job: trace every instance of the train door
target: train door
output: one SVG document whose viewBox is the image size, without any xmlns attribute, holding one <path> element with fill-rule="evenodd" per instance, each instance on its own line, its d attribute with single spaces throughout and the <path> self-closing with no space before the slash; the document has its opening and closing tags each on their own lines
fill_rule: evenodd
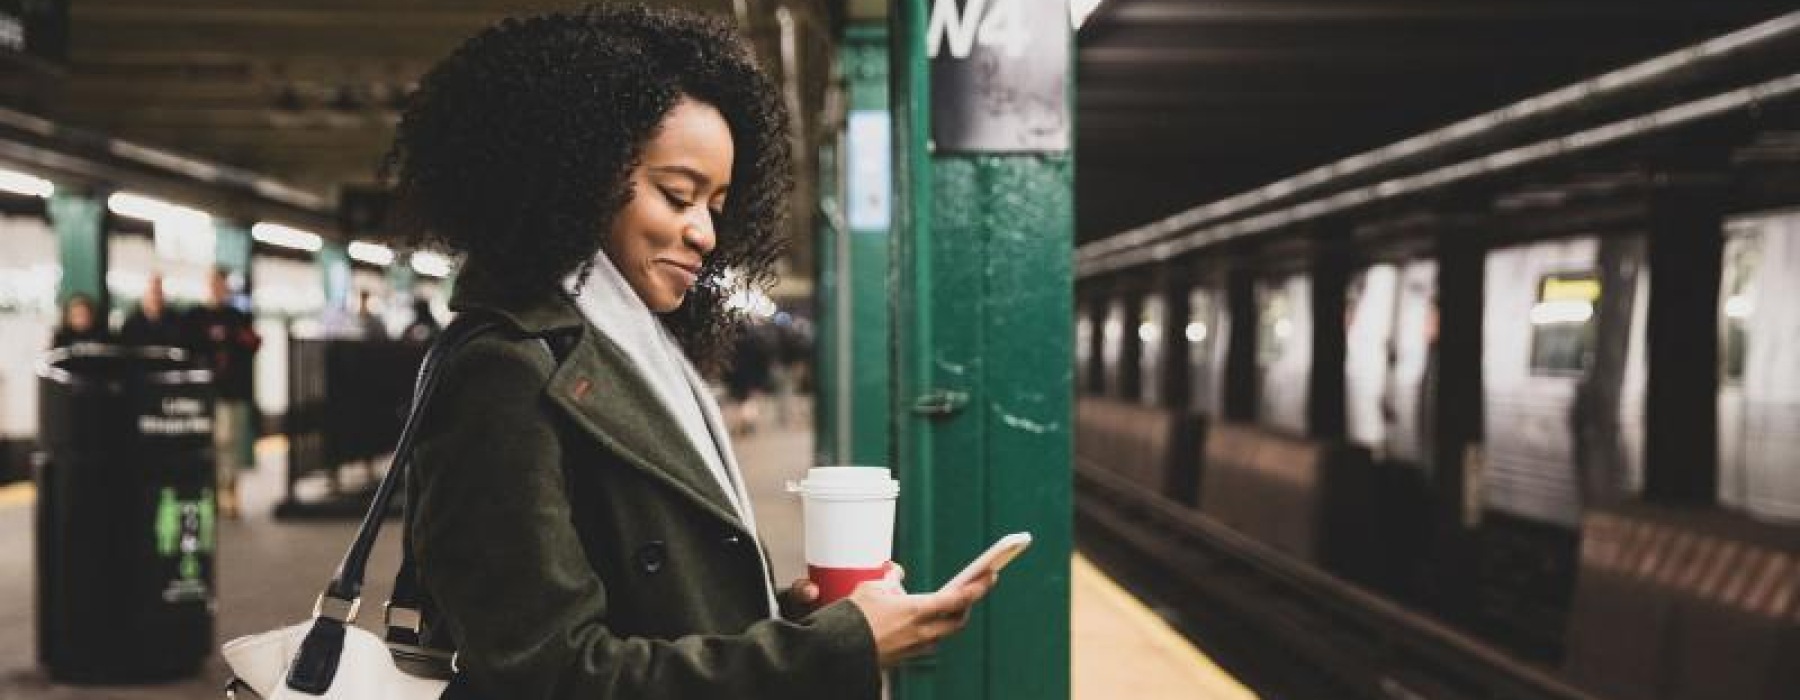
<svg viewBox="0 0 1800 700">
<path fill-rule="evenodd" d="M 1728 224 L 1721 295 L 1722 373 L 1719 401 L 1719 498 L 1721 503 L 1762 519 L 1800 521 L 1800 390 L 1800 311 L 1800 240 L 1800 211 L 1740 218 Z"/>
<path fill-rule="evenodd" d="M 1299 435 L 1307 435 L 1307 405 L 1312 353 L 1311 279 L 1302 273 L 1258 280 L 1255 287 L 1258 324 L 1257 352 L 1258 392 L 1257 415 L 1260 423 Z"/>
<path fill-rule="evenodd" d="M 1197 286 L 1188 291 L 1188 317 L 1183 328 L 1183 336 L 1186 341 L 1190 398 L 1190 405 L 1195 412 L 1216 417 L 1224 415 L 1224 394 L 1228 323 L 1228 316 L 1221 291 L 1213 287 Z"/>
<path fill-rule="evenodd" d="M 1100 349 L 1104 395 L 1111 397 L 1122 397 L 1124 392 L 1124 369 L 1126 306 L 1124 299 L 1119 296 L 1108 301 L 1101 325 L 1101 345 Z"/>
<path fill-rule="evenodd" d="M 1075 314 L 1075 332 L 1076 338 L 1074 351 L 1075 361 L 1075 387 L 1077 396 L 1091 392 L 1092 370 L 1090 366 L 1094 356 L 1092 345 L 1094 338 L 1094 324 L 1088 302 L 1077 303 Z"/>
<path fill-rule="evenodd" d="M 1485 467 L 1479 483 L 1487 510 L 1569 528 L 1577 527 L 1584 503 L 1623 498 L 1640 479 L 1643 360 L 1642 341 L 1645 276 L 1642 237 L 1581 237 L 1497 249 L 1487 256 L 1483 352 Z"/>
<path fill-rule="evenodd" d="M 1138 395 L 1136 399 L 1147 406 L 1160 406 L 1163 400 L 1162 394 L 1164 363 L 1163 359 L 1164 351 L 1163 333 L 1167 325 L 1167 305 L 1161 294 L 1152 291 L 1143 297 L 1139 306 L 1137 322 L 1134 329 L 1138 340 Z"/>
<path fill-rule="evenodd" d="M 1429 399 L 1425 394 L 1435 340 L 1435 313 L 1436 263 L 1426 259 L 1373 265 L 1353 275 L 1346 301 L 1346 417 L 1349 440 L 1367 448 L 1377 457 L 1415 466 L 1426 465 L 1430 456 Z"/>
</svg>

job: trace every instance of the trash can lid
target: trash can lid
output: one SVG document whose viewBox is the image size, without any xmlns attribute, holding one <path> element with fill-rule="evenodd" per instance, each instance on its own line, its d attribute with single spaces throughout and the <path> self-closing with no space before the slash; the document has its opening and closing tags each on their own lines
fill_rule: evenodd
<svg viewBox="0 0 1800 700">
<path fill-rule="evenodd" d="M 132 346 L 92 342 L 80 342 L 47 351 L 38 364 L 37 373 L 40 377 L 63 384 L 78 384 L 95 381 L 114 381 L 129 378 L 156 384 L 189 384 L 211 382 L 211 371 L 194 366 L 192 354 L 182 348 L 161 346 Z"/>
</svg>

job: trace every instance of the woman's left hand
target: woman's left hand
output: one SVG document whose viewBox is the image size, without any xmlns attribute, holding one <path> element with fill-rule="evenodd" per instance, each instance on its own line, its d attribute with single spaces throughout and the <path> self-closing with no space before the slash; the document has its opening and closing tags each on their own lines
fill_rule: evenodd
<svg viewBox="0 0 1800 700">
<path fill-rule="evenodd" d="M 816 608 L 820 595 L 820 588 L 808 578 L 802 578 L 796 580 L 785 590 L 778 595 L 778 600 L 783 617 L 790 619 L 799 619 L 809 614 Z"/>
<path fill-rule="evenodd" d="M 797 620 L 806 616 L 816 610 L 820 601 L 821 591 L 816 583 L 806 578 L 799 578 L 777 596 L 782 615 L 785 619 Z M 904 568 L 897 563 L 889 561 L 886 565 L 882 582 L 893 589 L 894 593 L 905 593 L 902 584 L 905 574 Z"/>
</svg>

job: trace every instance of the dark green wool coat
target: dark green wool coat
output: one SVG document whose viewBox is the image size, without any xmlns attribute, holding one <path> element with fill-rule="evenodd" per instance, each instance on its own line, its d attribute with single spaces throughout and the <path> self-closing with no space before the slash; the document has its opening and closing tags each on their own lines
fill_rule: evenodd
<svg viewBox="0 0 1800 700">
<path fill-rule="evenodd" d="M 498 304 L 475 273 L 463 275 L 452 308 L 493 314 L 503 329 L 476 338 L 443 364 L 440 387 L 422 419 L 408 491 L 410 543 L 430 605 L 424 634 L 427 645 L 459 648 L 461 673 L 477 694 L 504 700 L 568 700 L 692 698 L 877 698 L 880 680 L 872 634 L 858 607 L 839 601 L 800 620 L 769 620 L 761 556 L 697 451 L 619 348 L 585 321 L 571 301 L 559 298 L 526 305 Z M 563 334 L 569 350 L 553 355 L 536 337 Z"/>
</svg>

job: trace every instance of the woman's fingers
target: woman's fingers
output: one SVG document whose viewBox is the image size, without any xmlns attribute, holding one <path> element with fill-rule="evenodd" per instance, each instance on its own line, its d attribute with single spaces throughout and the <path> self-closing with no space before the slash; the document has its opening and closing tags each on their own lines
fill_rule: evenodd
<svg viewBox="0 0 1800 700">
<path fill-rule="evenodd" d="M 788 590 L 792 599 L 800 603 L 809 604 L 816 602 L 820 596 L 820 588 L 808 578 L 800 578 L 793 582 Z"/>
</svg>

